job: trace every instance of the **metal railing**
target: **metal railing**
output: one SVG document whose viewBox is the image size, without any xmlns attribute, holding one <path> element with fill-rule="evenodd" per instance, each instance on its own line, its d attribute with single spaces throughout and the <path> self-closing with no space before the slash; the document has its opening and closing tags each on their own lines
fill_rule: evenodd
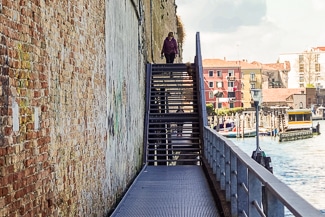
<svg viewBox="0 0 325 217">
<path fill-rule="evenodd" d="M 198 84 L 197 95 L 199 98 L 198 103 L 198 107 L 200 118 L 200 131 L 201 139 L 203 142 L 203 127 L 207 126 L 208 125 L 208 121 L 206 108 L 205 93 L 204 85 L 203 68 L 201 51 L 200 38 L 200 34 L 198 31 L 196 34 L 196 54 L 195 58 L 196 74 L 196 79 Z"/>
<path fill-rule="evenodd" d="M 324 216 L 316 209 L 270 172 L 251 158 L 236 145 L 231 141 L 220 135 L 214 130 L 208 127 L 204 127 L 204 155 L 222 191 L 224 191 L 226 200 L 230 203 L 230 208 L 231 216 L 248 216 L 252 217 L 269 216 L 280 217 L 286 215 L 285 210 L 285 206 L 294 216 L 309 217 Z"/>
</svg>

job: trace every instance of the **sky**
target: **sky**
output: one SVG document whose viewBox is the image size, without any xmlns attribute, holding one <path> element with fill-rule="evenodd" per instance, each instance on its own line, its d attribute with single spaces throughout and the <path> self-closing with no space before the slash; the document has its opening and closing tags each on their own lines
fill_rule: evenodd
<svg viewBox="0 0 325 217">
<path fill-rule="evenodd" d="M 325 27 L 323 23 L 325 20 L 325 0 L 176 0 L 177 12 L 183 23 L 186 35 L 183 47 L 183 62 L 193 62 L 195 54 L 195 44 L 196 32 L 200 32 L 201 48 L 202 59 L 209 59 L 214 58 L 230 60 L 241 60 L 245 59 L 249 62 L 257 61 L 263 63 L 276 63 L 280 54 L 293 53 L 300 53 L 312 47 L 316 47 L 325 46 Z"/>
</svg>

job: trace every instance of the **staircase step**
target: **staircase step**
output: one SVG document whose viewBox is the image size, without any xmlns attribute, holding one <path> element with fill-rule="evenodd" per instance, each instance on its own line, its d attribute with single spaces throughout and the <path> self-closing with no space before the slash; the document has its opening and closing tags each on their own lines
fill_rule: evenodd
<svg viewBox="0 0 325 217">
<path fill-rule="evenodd" d="M 175 147 L 167 149 L 168 148 L 164 149 L 160 148 L 161 149 L 157 148 L 158 149 L 152 148 L 148 148 L 148 153 L 155 152 L 155 151 L 160 152 L 164 151 L 169 152 L 167 151 L 182 152 L 195 152 L 199 153 L 201 149 L 202 148 L 193 148 L 190 146 L 185 146 L 187 147 L 181 146 L 177 147 Z"/>
<path fill-rule="evenodd" d="M 189 65 L 181 63 L 177 64 L 177 63 L 173 64 L 153 64 L 151 69 L 153 74 L 155 74 L 161 72 L 185 72 L 189 69 L 193 71 L 195 70 L 195 65 L 193 64 Z"/>
<path fill-rule="evenodd" d="M 149 106 L 147 128 L 147 162 L 159 165 L 165 165 L 170 163 L 174 164 L 196 164 L 199 160 L 202 149 L 200 139 L 200 131 L 199 126 L 200 120 L 198 110 L 198 101 L 196 77 L 192 76 L 195 72 L 195 64 L 185 64 L 151 64 L 148 68 L 150 71 L 151 77 L 149 81 L 151 85 L 148 90 L 149 96 Z M 183 123 L 182 132 L 182 136 L 177 136 L 177 124 Z M 184 109 L 184 113 L 175 113 L 180 106 Z"/>
</svg>

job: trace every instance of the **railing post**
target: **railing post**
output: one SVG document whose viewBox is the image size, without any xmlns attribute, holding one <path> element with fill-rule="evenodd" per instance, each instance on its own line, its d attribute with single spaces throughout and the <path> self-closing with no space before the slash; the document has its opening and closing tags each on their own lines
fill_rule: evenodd
<svg viewBox="0 0 325 217">
<path fill-rule="evenodd" d="M 219 153 L 220 157 L 220 185 L 222 190 L 225 190 L 225 144 L 226 143 L 222 142 L 220 144 L 220 155 Z"/>
<path fill-rule="evenodd" d="M 211 164 L 212 160 L 211 157 L 212 159 L 211 145 L 212 141 L 211 141 L 213 138 L 211 134 L 212 133 L 208 133 L 208 132 L 203 135 L 205 135 L 204 139 L 204 143 L 206 144 L 204 147 L 205 152 L 204 150 L 204 152 L 209 164 Z"/>
<path fill-rule="evenodd" d="M 226 200 L 229 201 L 231 200 L 231 194 L 230 187 L 231 182 L 230 177 L 231 179 L 231 165 L 230 154 L 230 150 L 229 146 L 225 146 L 225 186 Z"/>
<path fill-rule="evenodd" d="M 254 175 L 250 169 L 248 172 L 248 182 L 249 202 L 249 216 L 252 217 L 259 217 L 261 216 L 262 198 L 262 185 L 260 181 L 258 179 L 255 174 Z"/>
<path fill-rule="evenodd" d="M 221 151 L 220 153 L 221 140 L 217 140 L 216 142 L 215 140 L 216 152 L 216 156 L 215 160 L 216 168 L 216 177 L 217 181 L 220 181 L 221 166 L 220 165 Z"/>
<path fill-rule="evenodd" d="M 238 200 L 237 187 L 238 183 L 237 176 L 238 175 L 237 168 L 237 156 L 232 152 L 230 153 L 231 157 L 231 162 L 230 166 L 231 170 L 230 177 L 231 181 L 230 185 L 231 199 L 230 198 L 231 206 L 231 216 L 237 216 L 238 212 L 238 205 L 237 198 Z"/>
<path fill-rule="evenodd" d="M 214 174 L 218 173 L 217 172 L 217 168 L 218 164 L 217 159 L 217 144 L 218 142 L 216 137 L 214 135 L 212 145 L 212 169 Z"/>
<path fill-rule="evenodd" d="M 246 213 L 246 216 L 248 213 L 248 198 L 249 200 L 247 186 L 248 186 L 248 182 L 247 167 L 241 161 L 237 161 L 238 180 L 238 201 L 237 199 L 238 205 L 238 216 L 242 216 L 239 214 L 244 213 Z"/>
<path fill-rule="evenodd" d="M 263 204 L 264 214 L 265 212 L 266 216 L 271 217 L 284 216 L 284 205 L 269 191 L 264 187 L 263 188 Z"/>
<path fill-rule="evenodd" d="M 208 144 L 209 142 L 209 140 L 210 132 L 206 130 L 204 130 L 203 133 L 203 140 L 204 144 Z M 208 161 L 210 165 L 209 157 L 209 155 L 208 151 L 209 145 L 205 145 L 203 148 L 203 155 Z"/>
</svg>

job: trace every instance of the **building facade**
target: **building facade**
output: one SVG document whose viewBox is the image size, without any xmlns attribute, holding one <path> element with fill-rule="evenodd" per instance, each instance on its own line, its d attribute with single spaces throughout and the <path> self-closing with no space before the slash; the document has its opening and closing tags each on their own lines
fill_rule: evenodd
<svg viewBox="0 0 325 217">
<path fill-rule="evenodd" d="M 324 69 L 325 61 L 325 47 L 314 47 L 300 53 L 295 53 L 281 54 L 279 57 L 279 62 L 284 63 L 282 62 L 288 61 L 290 62 L 291 68 L 288 74 L 288 88 L 296 88 L 311 87 L 320 88 L 320 89 L 325 87 L 325 67 Z"/>
<path fill-rule="evenodd" d="M 232 63 L 234 62 L 218 59 L 203 59 L 203 73 L 205 85 L 205 93 L 206 103 L 208 104 L 210 103 L 214 105 L 216 109 L 221 108 L 229 108 L 242 107 L 242 95 L 241 90 L 242 86 L 241 77 L 240 65 Z"/>
<path fill-rule="evenodd" d="M 262 87 L 262 68 L 260 65 L 249 63 L 245 60 L 243 61 L 231 61 L 235 64 L 239 65 L 239 66 L 241 70 L 241 83 L 242 89 L 241 87 L 242 101 L 242 105 L 244 108 L 248 108 L 252 107 L 251 93 L 251 89 L 261 89 Z"/>
</svg>

